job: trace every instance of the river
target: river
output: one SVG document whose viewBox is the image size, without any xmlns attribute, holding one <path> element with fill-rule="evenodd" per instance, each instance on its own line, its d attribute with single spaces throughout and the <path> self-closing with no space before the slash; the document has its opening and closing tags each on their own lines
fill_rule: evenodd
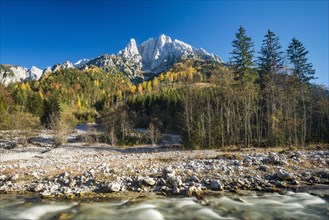
<svg viewBox="0 0 329 220">
<path fill-rule="evenodd" d="M 154 199 L 120 200 L 88 201 L 50 200 L 42 200 L 38 198 L 31 198 L 4 194 L 0 195 L 0 219 L 29 219 L 34 220 L 59 219 L 63 220 L 68 219 L 128 219 L 180 219 L 253 219 L 303 219 L 307 220 L 312 219 L 328 219 L 329 215 L 329 205 L 327 197 L 325 199 L 317 196 L 306 193 L 297 193 L 289 192 L 283 195 L 276 193 L 260 193 L 251 192 L 245 195 L 230 194 L 232 195 L 209 196 L 198 200 L 192 197 L 188 198 L 158 198 Z"/>
</svg>

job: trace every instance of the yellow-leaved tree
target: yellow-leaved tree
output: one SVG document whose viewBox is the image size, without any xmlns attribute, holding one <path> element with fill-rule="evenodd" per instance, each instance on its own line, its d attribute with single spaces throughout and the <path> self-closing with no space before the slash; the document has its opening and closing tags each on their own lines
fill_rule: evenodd
<svg viewBox="0 0 329 220">
<path fill-rule="evenodd" d="M 136 89 L 136 85 L 132 85 L 130 89 L 131 93 L 134 94 L 135 94 L 137 87 Z"/>
<path fill-rule="evenodd" d="M 151 93 L 152 91 L 152 85 L 151 81 L 148 81 L 147 84 L 147 89 L 148 93 Z"/>
<path fill-rule="evenodd" d="M 140 95 L 143 95 L 143 91 L 142 84 L 139 84 L 138 87 L 138 91 Z"/>
<path fill-rule="evenodd" d="M 159 85 L 157 77 L 155 77 L 152 81 L 153 86 L 153 90 L 158 91 L 159 87 Z"/>
</svg>

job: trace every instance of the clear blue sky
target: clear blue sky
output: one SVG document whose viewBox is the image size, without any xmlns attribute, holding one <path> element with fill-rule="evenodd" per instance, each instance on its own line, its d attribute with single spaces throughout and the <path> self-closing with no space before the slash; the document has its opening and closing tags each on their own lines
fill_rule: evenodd
<svg viewBox="0 0 329 220">
<path fill-rule="evenodd" d="M 82 58 L 92 58 L 105 53 L 116 53 L 126 45 L 130 38 L 135 38 L 138 44 L 151 37 L 156 37 L 162 33 L 190 44 L 195 47 L 201 47 L 220 56 L 224 61 L 228 61 L 232 50 L 231 43 L 240 24 L 244 26 L 255 43 L 255 48 L 258 52 L 268 28 L 280 37 L 280 42 L 285 51 L 293 36 L 301 41 L 309 52 L 308 58 L 314 65 L 318 79 L 315 83 L 329 85 L 328 66 L 328 9 L 328 0 L 322 1 L 199 1 L 113 1 L 61 0 L 55 1 L 1 0 L 1 44 L 0 63 L 5 63 L 29 67 L 33 65 L 42 68 L 68 60 L 75 62 Z"/>
</svg>

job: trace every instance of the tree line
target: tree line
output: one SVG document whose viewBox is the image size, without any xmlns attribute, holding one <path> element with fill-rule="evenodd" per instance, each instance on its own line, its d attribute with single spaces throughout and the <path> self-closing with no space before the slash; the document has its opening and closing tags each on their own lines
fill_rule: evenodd
<svg viewBox="0 0 329 220">
<path fill-rule="evenodd" d="M 285 53 L 279 43 L 279 39 L 270 29 L 265 36 L 261 49 L 256 58 L 251 37 L 247 36 L 244 28 L 240 27 L 232 44 L 233 48 L 232 55 L 229 65 L 217 65 L 188 60 L 180 63 L 166 73 L 154 78 L 156 82 L 155 91 L 138 89 L 141 93 L 137 96 L 130 96 L 125 104 L 129 115 L 134 112 L 135 118 L 132 122 L 132 126 L 145 127 L 155 118 L 161 122 L 159 127 L 164 131 L 174 131 L 182 134 L 185 146 L 195 148 L 212 148 L 230 145 L 251 146 L 293 146 L 329 142 L 329 94 L 328 89 L 310 82 L 314 77 L 315 71 L 307 58 L 308 52 L 300 41 L 293 38 Z M 150 80 L 149 89 L 154 84 Z"/>
<path fill-rule="evenodd" d="M 225 64 L 197 59 L 184 59 L 177 63 L 167 71 L 152 79 L 135 85 L 116 69 L 105 71 L 93 66 L 87 70 L 68 69 L 46 74 L 38 81 L 28 81 L 10 84 L 7 88 L 0 84 L 0 128 L 7 129 L 39 128 L 43 126 L 52 128 L 55 121 L 59 126 L 68 122 L 72 127 L 78 123 L 96 121 L 104 127 L 101 140 L 114 144 L 138 144 L 159 141 L 159 131 L 182 134 L 184 146 L 194 148 L 213 148 L 231 145 L 248 146 L 290 146 L 329 142 L 329 89 L 309 82 L 315 78 L 315 70 L 307 58 L 308 52 L 300 41 L 294 38 L 284 52 L 277 37 L 270 29 L 264 37 L 261 49 L 255 56 L 254 44 L 244 28 L 240 27 L 232 43 L 231 61 Z M 147 128 L 150 138 L 137 134 L 135 128 Z"/>
</svg>

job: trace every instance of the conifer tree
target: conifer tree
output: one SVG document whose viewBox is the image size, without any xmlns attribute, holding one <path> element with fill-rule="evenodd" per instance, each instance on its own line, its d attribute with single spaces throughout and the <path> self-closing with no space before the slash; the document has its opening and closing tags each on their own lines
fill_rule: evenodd
<svg viewBox="0 0 329 220">
<path fill-rule="evenodd" d="M 314 75 L 315 71 L 312 64 L 307 61 L 309 60 L 305 57 L 308 53 L 304 46 L 300 41 L 293 37 L 292 41 L 288 47 L 287 52 L 289 62 L 292 66 L 291 65 L 292 71 L 292 75 L 296 76 L 297 77 L 303 82 L 307 82 L 312 79 L 315 79 Z"/>
<path fill-rule="evenodd" d="M 36 116 L 42 117 L 44 112 L 43 100 L 39 93 L 32 93 L 31 95 L 27 97 L 27 101 L 26 104 L 27 110 L 31 113 Z"/>
<path fill-rule="evenodd" d="M 279 43 L 279 39 L 272 31 L 268 30 L 268 31 L 263 42 L 260 53 L 260 57 L 258 58 L 259 66 L 262 75 L 263 74 L 273 74 L 278 72 L 283 66 L 283 52 L 279 49 L 281 49 L 281 45 Z"/>
<path fill-rule="evenodd" d="M 238 75 L 237 78 L 238 78 L 242 75 L 249 69 L 253 66 L 253 62 L 254 48 L 253 50 L 254 42 L 253 44 L 251 37 L 246 36 L 246 31 L 241 25 L 237 33 L 235 34 L 236 38 L 232 43 L 233 48 L 234 48 L 232 52 L 230 53 L 232 54 L 231 61 L 235 70 Z"/>
<path fill-rule="evenodd" d="M 262 45 L 258 62 L 260 72 L 262 88 L 262 107 L 265 114 L 263 119 L 265 123 L 264 129 L 267 138 L 275 143 L 279 138 L 279 133 L 277 127 L 277 122 L 276 120 L 280 114 L 280 109 L 278 106 L 278 97 L 280 93 L 280 85 L 278 85 L 279 81 L 279 76 L 277 73 L 282 70 L 283 64 L 283 52 L 281 51 L 281 47 L 279 43 L 279 39 L 272 31 L 268 30 Z"/>
</svg>

